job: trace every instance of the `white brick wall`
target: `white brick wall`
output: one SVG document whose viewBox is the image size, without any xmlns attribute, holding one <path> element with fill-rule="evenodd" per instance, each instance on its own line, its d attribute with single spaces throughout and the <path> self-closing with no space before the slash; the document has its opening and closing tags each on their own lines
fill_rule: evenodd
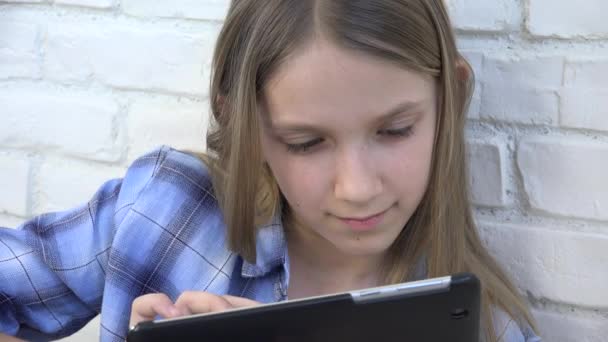
<svg viewBox="0 0 608 342">
<path fill-rule="evenodd" d="M 185 99 L 177 99 L 162 97 L 139 99 L 133 102 L 129 111 L 127 125 L 130 129 L 128 145 L 129 149 L 128 160 L 131 161 L 149 150 L 149 146 L 157 144 L 168 144 L 177 148 L 195 151 L 204 151 L 209 112 L 207 109 L 209 105 L 208 101 L 193 101 Z"/>
<path fill-rule="evenodd" d="M 8 20 L 2 20 L 0 23 L 0 32 L 11 32 L 11 34 L 4 34 L 0 35 L 0 79 L 15 78 L 22 77 L 35 79 L 40 77 L 41 71 L 40 72 L 39 54 L 37 42 L 40 36 L 41 31 L 39 25 L 22 22 L 15 22 Z"/>
<path fill-rule="evenodd" d="M 211 53 L 209 49 L 216 35 L 215 25 L 211 24 L 198 34 L 192 34 L 169 29 L 158 29 L 151 25 L 144 26 L 107 24 L 104 30 L 99 30 L 100 24 L 93 22 L 83 23 L 57 24 L 48 27 L 48 34 L 43 65 L 46 76 L 50 79 L 64 83 L 84 81 L 91 78 L 111 87 L 121 89 L 135 89 L 193 95 L 203 95 L 207 89 Z"/>
<path fill-rule="evenodd" d="M 42 89 L 35 87 L 4 87 L 0 86 L 0 107 L 2 111 L 0 118 L 0 146 L 28 150 L 49 149 L 84 158 L 111 161 L 119 161 L 121 146 L 116 146 L 119 142 L 120 128 L 115 127 L 115 119 L 119 111 L 119 106 L 113 98 L 102 94 L 66 90 Z"/>
<path fill-rule="evenodd" d="M 604 38 L 608 37 L 608 21 L 605 20 L 603 15 L 608 11 L 608 3 L 604 0 L 584 0 L 576 1 L 554 0 L 529 0 L 529 31 L 535 35 L 568 38 L 580 37 L 591 38 Z"/>
<path fill-rule="evenodd" d="M 520 144 L 517 162 L 523 176 L 525 191 L 532 209 L 543 211 L 555 215 L 584 218 L 603 221 L 608 221 L 608 144 L 593 141 L 593 139 L 537 136 L 523 139 Z"/>
<path fill-rule="evenodd" d="M 28 198 L 30 191 L 30 176 L 31 164 L 25 156 L 4 152 L 0 154 L 0 168 L 2 176 L 0 179 L 0 189 L 3 189 L 0 193 L 0 208 L 15 215 L 25 216 L 28 215 Z"/>
<path fill-rule="evenodd" d="M 468 128 L 471 193 L 484 241 L 529 298 L 546 341 L 605 341 L 608 331 L 608 197 L 608 24 L 604 17 L 608 7 L 605 0 L 447 0 L 462 51 L 476 71 L 477 88 L 470 107 Z M 151 2 L 142 0 L 0 0 L 0 189 L 0 225 L 13 227 L 32 215 L 83 203 L 103 181 L 120 176 L 135 157 L 162 143 L 180 148 L 203 151 L 208 109 L 207 88 L 212 47 L 229 0 L 184 0 Z M 98 323 L 93 323 L 83 332 L 71 337 L 69 341 L 87 341 L 98 337 Z"/>
<path fill-rule="evenodd" d="M 481 206 L 500 207 L 506 205 L 505 172 L 505 154 L 503 145 L 492 141 L 485 142 L 471 139 L 468 145 L 467 156 L 470 161 L 469 183 L 472 185 L 472 200 L 474 204 Z"/>
<path fill-rule="evenodd" d="M 558 121 L 558 110 L 559 98 L 556 90 L 561 86 L 564 63 L 563 58 L 556 56 L 545 57 L 536 55 L 523 57 L 487 56 L 484 62 L 483 77 L 483 96 L 481 102 L 481 117 L 488 120 L 509 121 L 526 124 L 542 124 L 555 125 Z"/>
<path fill-rule="evenodd" d="M 136 16 L 152 17 L 200 19 L 205 20 L 223 20 L 227 12 L 228 8 L 229 2 L 225 0 L 175 0 L 170 2 L 164 1 L 151 2 L 146 0 L 122 0 L 122 8 L 126 14 Z"/>
</svg>

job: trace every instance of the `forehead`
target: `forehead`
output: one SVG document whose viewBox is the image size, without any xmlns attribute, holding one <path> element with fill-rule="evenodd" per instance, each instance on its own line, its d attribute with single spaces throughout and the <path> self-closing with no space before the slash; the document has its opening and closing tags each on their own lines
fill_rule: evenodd
<svg viewBox="0 0 608 342">
<path fill-rule="evenodd" d="M 281 65 L 270 79 L 264 92 L 266 105 L 272 120 L 288 117 L 327 119 L 335 118 L 340 121 L 345 114 L 351 119 L 364 118 L 405 102 L 419 102 L 424 105 L 432 105 L 435 100 L 435 82 L 431 76 L 408 70 L 385 60 L 340 48 L 327 41 L 315 40 L 295 53 Z"/>
</svg>

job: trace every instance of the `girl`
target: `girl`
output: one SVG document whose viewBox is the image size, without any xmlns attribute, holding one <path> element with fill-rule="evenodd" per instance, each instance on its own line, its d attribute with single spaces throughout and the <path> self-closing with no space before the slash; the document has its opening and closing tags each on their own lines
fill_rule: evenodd
<svg viewBox="0 0 608 342">
<path fill-rule="evenodd" d="M 473 83 L 473 72 L 458 52 L 442 0 L 233 0 L 217 43 L 211 88 L 213 123 L 207 139 L 209 153 L 198 157 L 163 147 L 140 158 L 130 167 L 124 179 L 108 181 L 88 204 L 67 212 L 44 215 L 27 222 L 18 230 L 0 229 L 0 331 L 28 339 L 48 339 L 72 334 L 100 312 L 102 341 L 124 340 L 129 325 L 159 316 L 170 317 L 304 297 L 468 271 L 475 273 L 482 281 L 482 339 L 488 341 L 538 341 L 530 311 L 510 281 L 481 243 L 472 217 L 466 181 L 464 132 L 465 114 Z"/>
</svg>

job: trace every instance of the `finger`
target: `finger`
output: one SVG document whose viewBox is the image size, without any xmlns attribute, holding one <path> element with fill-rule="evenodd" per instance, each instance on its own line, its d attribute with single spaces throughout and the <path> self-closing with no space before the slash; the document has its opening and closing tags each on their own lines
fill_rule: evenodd
<svg viewBox="0 0 608 342">
<path fill-rule="evenodd" d="M 231 304 L 231 306 L 235 308 L 244 307 L 257 306 L 263 304 L 261 303 L 247 298 L 228 295 L 223 295 L 222 297 Z"/>
<path fill-rule="evenodd" d="M 220 296 L 205 292 L 193 291 L 187 291 L 182 294 L 175 303 L 176 306 L 182 315 L 187 315 L 222 311 L 230 309 L 233 307 L 228 300 Z"/>
<path fill-rule="evenodd" d="M 132 305 L 132 308 L 130 322 L 130 326 L 133 326 L 140 322 L 152 320 L 159 315 L 165 318 L 175 317 L 179 315 L 179 311 L 176 309 L 171 300 L 167 295 L 160 293 L 155 294 L 149 294 L 141 296 L 135 299 Z"/>
</svg>

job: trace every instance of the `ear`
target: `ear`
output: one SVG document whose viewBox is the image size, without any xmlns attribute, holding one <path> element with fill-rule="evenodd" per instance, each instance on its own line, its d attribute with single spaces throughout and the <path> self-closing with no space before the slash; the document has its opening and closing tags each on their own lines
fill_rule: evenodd
<svg viewBox="0 0 608 342">
<path fill-rule="evenodd" d="M 225 96 L 223 95 L 217 95 L 215 99 L 215 103 L 220 113 L 221 111 L 222 113 L 225 102 Z"/>
<path fill-rule="evenodd" d="M 466 60 L 464 57 L 460 56 L 459 55 L 456 61 L 456 68 L 455 72 L 456 76 L 460 82 L 470 82 L 474 74 L 472 69 L 470 65 Z"/>
</svg>

